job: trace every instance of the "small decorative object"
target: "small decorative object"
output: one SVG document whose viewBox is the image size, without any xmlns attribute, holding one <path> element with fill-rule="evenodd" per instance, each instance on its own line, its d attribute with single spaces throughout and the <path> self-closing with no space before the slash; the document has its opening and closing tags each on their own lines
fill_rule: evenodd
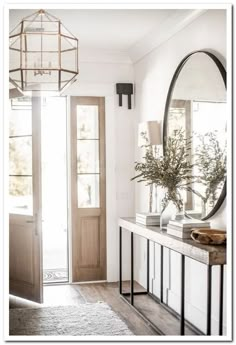
<svg viewBox="0 0 236 345">
<path fill-rule="evenodd" d="M 210 222 L 206 221 L 202 221 L 197 219 L 191 219 L 183 218 L 185 219 L 175 220 L 170 220 L 167 226 L 167 233 L 176 237 L 183 238 L 181 239 L 186 239 L 191 238 L 192 227 L 193 228 L 210 228 Z"/>
<path fill-rule="evenodd" d="M 146 145 L 147 149 L 144 159 L 144 162 L 136 162 L 135 169 L 139 173 L 131 180 L 138 179 L 138 182 L 146 182 L 147 186 L 153 184 L 161 187 L 165 190 L 165 194 L 162 200 L 161 216 L 170 201 L 175 205 L 179 213 L 183 212 L 184 205 L 181 194 L 181 191 L 188 190 L 193 178 L 192 171 L 193 164 L 190 163 L 189 154 L 191 146 L 191 140 L 185 138 L 184 131 L 180 129 L 176 131 L 174 137 L 168 137 L 167 139 L 164 156 L 156 158 L 151 149 L 148 149 L 149 145 Z"/>
<path fill-rule="evenodd" d="M 212 229 L 204 229 L 206 228 L 200 229 L 194 229 L 193 227 L 192 231 L 193 230 L 191 234 L 191 238 L 195 241 L 202 244 L 211 245 L 216 245 L 225 244 L 226 242 L 226 231 L 222 230 Z"/>
<path fill-rule="evenodd" d="M 62 91 L 73 81 L 78 73 L 78 40 L 73 34 L 68 31 L 58 18 L 57 18 L 42 9 L 25 18 L 10 32 L 9 41 L 9 68 L 10 82 L 17 88 L 23 91 Z"/>
<path fill-rule="evenodd" d="M 151 154 L 154 154 L 155 159 L 157 155 L 157 145 L 161 145 L 162 144 L 161 139 L 161 129 L 160 122 L 156 121 L 148 121 L 146 122 L 139 123 L 138 132 L 138 147 L 145 147 L 146 151 L 146 155 L 147 154 L 147 150 L 151 151 Z M 150 183 L 149 200 L 149 213 L 152 213 L 153 191 L 153 183 Z M 156 203 L 155 208 L 155 213 L 157 213 L 157 186 L 155 183 L 155 199 Z M 154 146 L 154 151 L 153 149 Z"/>
<path fill-rule="evenodd" d="M 128 97 L 128 109 L 131 109 L 131 96 L 133 93 L 133 84 L 129 83 L 117 83 L 116 86 L 116 91 L 119 96 L 119 106 L 122 106 L 122 95 L 127 95 Z"/>
<path fill-rule="evenodd" d="M 136 222 L 144 225 L 155 226 L 160 225 L 160 214 L 158 213 L 136 213 Z"/>
</svg>

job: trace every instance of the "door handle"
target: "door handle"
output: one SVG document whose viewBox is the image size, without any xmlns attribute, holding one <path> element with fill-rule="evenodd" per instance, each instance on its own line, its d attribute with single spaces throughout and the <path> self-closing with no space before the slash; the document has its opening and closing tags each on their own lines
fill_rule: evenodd
<svg viewBox="0 0 236 345">
<path fill-rule="evenodd" d="M 38 233 L 38 215 L 39 214 L 35 213 L 35 234 L 37 237 Z"/>
<path fill-rule="evenodd" d="M 34 220 L 26 220 L 26 223 L 31 224 L 35 224 L 34 229 L 36 237 L 38 234 L 38 217 L 37 213 L 35 213 Z"/>
</svg>

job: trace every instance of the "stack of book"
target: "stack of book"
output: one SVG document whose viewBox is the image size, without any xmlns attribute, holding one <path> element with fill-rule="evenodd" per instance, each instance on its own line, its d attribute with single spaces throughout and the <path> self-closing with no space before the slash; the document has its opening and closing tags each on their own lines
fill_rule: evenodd
<svg viewBox="0 0 236 345">
<path fill-rule="evenodd" d="M 136 213 L 136 222 L 144 225 L 151 226 L 155 226 L 160 225 L 160 214 L 158 213 Z"/>
<path fill-rule="evenodd" d="M 167 233 L 173 236 L 178 237 L 183 239 L 187 239 L 191 238 L 192 227 L 193 228 L 210 228 L 210 222 L 206 221 L 202 221 L 198 219 L 193 219 L 183 218 L 185 219 L 177 220 L 170 220 L 167 226 Z"/>
</svg>

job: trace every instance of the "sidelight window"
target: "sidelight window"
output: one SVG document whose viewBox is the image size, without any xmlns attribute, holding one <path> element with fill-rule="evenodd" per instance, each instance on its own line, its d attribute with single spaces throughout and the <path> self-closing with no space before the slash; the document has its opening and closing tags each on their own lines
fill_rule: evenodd
<svg viewBox="0 0 236 345">
<path fill-rule="evenodd" d="M 100 166 L 99 161 L 100 133 L 99 135 L 99 114 L 97 105 L 77 105 L 77 182 L 78 208 L 97 208 L 100 206 L 99 187 Z"/>
</svg>

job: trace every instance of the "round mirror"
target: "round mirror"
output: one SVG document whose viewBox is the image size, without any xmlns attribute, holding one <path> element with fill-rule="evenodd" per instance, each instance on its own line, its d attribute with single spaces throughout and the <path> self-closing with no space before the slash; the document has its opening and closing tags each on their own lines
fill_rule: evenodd
<svg viewBox="0 0 236 345">
<path fill-rule="evenodd" d="M 166 140 L 168 136 L 175 136 L 177 130 L 183 131 L 186 138 L 191 138 L 191 146 L 188 158 L 193 166 L 192 169 L 192 180 L 189 184 L 187 190 L 181 192 L 185 205 L 185 211 L 191 217 L 205 220 L 209 218 L 219 209 L 226 195 L 226 72 L 220 61 L 211 53 L 203 51 L 198 51 L 190 54 L 183 59 L 179 65 L 172 79 L 167 98 L 165 112 L 163 128 L 164 148 L 164 154 Z"/>
</svg>

